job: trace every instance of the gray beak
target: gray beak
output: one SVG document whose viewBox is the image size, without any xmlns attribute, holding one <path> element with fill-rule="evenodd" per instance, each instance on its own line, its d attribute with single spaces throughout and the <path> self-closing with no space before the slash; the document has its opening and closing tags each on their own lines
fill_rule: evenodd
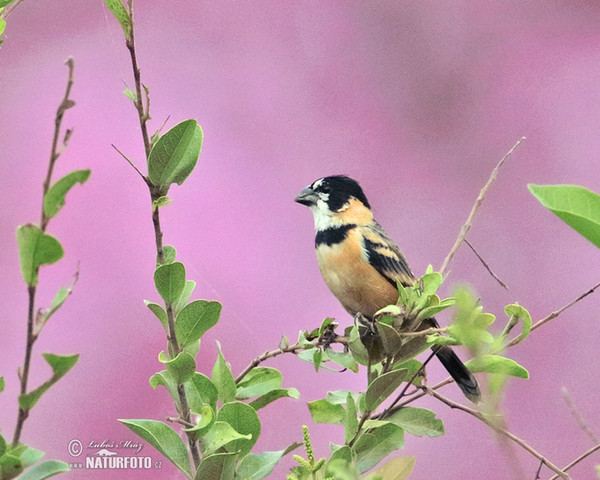
<svg viewBox="0 0 600 480">
<path fill-rule="evenodd" d="M 315 205 L 318 199 L 318 195 L 309 187 L 302 190 L 295 198 L 295 202 L 308 206 Z"/>
</svg>

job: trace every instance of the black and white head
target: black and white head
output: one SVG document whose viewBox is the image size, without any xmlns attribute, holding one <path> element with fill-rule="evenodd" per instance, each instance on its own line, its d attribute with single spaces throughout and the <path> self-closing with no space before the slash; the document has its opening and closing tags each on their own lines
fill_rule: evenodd
<svg viewBox="0 0 600 480">
<path fill-rule="evenodd" d="M 323 230 L 341 225 L 352 223 L 358 224 L 371 222 L 372 216 L 368 200 L 358 182 L 346 176 L 337 175 L 320 178 L 304 189 L 296 196 L 295 201 L 311 208 L 314 215 L 315 227 L 317 231 Z"/>
</svg>

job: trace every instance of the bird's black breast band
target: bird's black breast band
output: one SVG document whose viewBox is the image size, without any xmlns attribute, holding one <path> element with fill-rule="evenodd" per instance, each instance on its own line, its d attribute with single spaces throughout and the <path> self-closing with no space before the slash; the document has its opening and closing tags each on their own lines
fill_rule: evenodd
<svg viewBox="0 0 600 480">
<path fill-rule="evenodd" d="M 347 237 L 348 231 L 356 227 L 356 225 L 352 224 L 348 224 L 337 227 L 333 227 L 320 231 L 316 232 L 315 244 L 315 248 L 322 244 L 326 244 L 327 246 L 331 246 L 343 242 L 346 237 Z"/>
</svg>

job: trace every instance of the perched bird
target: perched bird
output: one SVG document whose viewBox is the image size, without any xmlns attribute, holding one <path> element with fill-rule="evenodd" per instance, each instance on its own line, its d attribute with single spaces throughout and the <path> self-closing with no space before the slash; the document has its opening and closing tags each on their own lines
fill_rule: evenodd
<svg viewBox="0 0 600 480">
<path fill-rule="evenodd" d="M 313 212 L 316 232 L 315 245 L 319 267 L 326 284 L 342 305 L 353 316 L 360 314 L 371 321 L 377 311 L 387 306 L 396 304 L 398 298 L 397 281 L 406 286 L 413 285 L 416 281 L 400 249 L 373 217 L 370 204 L 358 182 L 346 176 L 329 176 L 317 180 L 298 194 L 294 201 L 309 207 Z M 450 347 L 437 345 L 431 348 L 468 399 L 476 403 L 481 395 L 475 378 Z M 418 328 L 438 327 L 436 320 L 432 318 L 424 321 Z"/>
</svg>

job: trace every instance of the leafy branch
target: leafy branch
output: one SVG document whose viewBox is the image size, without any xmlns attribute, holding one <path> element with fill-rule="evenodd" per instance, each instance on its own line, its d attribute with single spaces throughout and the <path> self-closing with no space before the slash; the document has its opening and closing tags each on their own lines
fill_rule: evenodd
<svg viewBox="0 0 600 480">
<path fill-rule="evenodd" d="M 8 480 L 18 475 L 27 467 L 38 461 L 44 454 L 21 443 L 23 428 L 31 410 L 37 403 L 43 394 L 64 376 L 77 362 L 79 355 L 58 355 L 47 353 L 42 355 L 52 370 L 51 378 L 35 389 L 29 391 L 29 378 L 34 345 L 48 321 L 64 303 L 73 290 L 78 276 L 78 271 L 71 286 L 59 289 L 48 309 L 36 308 L 36 296 L 38 289 L 39 273 L 41 266 L 54 263 L 61 259 L 64 254 L 63 247 L 56 238 L 46 233 L 49 222 L 64 206 L 67 193 L 77 183 L 85 183 L 91 174 L 90 170 L 74 170 L 52 184 L 53 172 L 57 161 L 66 148 L 71 137 L 72 129 L 67 129 L 62 135 L 62 122 L 66 111 L 76 105 L 70 96 L 74 78 L 74 61 L 70 57 L 66 62 L 68 69 L 67 83 L 64 95 L 57 109 L 54 122 L 54 131 L 47 170 L 43 185 L 40 225 L 28 224 L 19 226 L 16 232 L 22 276 L 27 286 L 28 296 L 26 344 L 23 364 L 19 369 L 20 390 L 17 420 L 11 445 L 7 447 L 5 440 L 0 435 L 0 470 L 2 479 Z M 68 470 L 68 465 L 58 461 L 47 461 L 37 465 L 28 471 L 29 478 L 40 479 Z M 0 390 L 4 388 L 4 378 L 0 377 Z"/>
</svg>

